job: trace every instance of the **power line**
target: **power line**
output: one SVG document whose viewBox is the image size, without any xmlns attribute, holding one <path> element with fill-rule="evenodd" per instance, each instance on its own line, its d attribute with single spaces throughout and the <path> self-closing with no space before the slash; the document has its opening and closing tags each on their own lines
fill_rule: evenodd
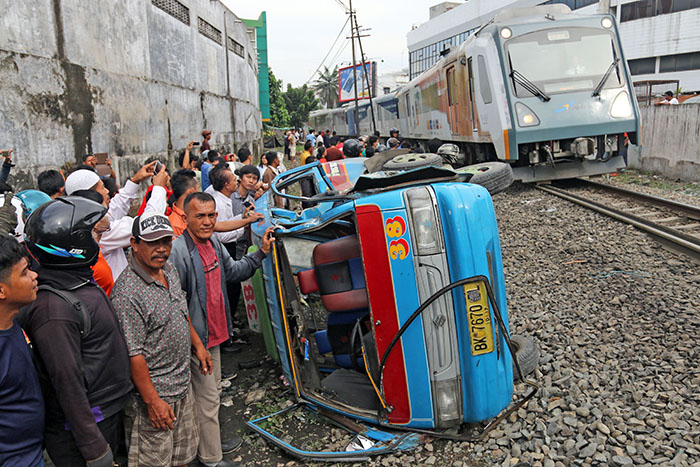
<svg viewBox="0 0 700 467">
<path fill-rule="evenodd" d="M 349 16 L 348 18 L 341 28 L 340 32 L 335 39 L 328 52 L 323 59 L 317 68 L 306 82 L 305 84 L 309 84 L 313 79 L 321 68 L 330 54 L 333 50 L 336 44 L 344 32 L 346 27 L 350 20 Z M 335 0 L 338 1 L 340 0 Z"/>
</svg>

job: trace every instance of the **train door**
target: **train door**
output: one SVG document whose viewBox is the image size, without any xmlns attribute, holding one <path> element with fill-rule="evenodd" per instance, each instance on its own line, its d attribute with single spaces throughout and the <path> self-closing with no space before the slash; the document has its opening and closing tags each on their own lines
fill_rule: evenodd
<svg viewBox="0 0 700 467">
<path fill-rule="evenodd" d="M 452 135 L 453 134 L 458 134 L 460 126 L 459 122 L 460 118 L 459 103 L 457 88 L 456 66 L 452 64 L 446 71 L 447 92 L 448 112 L 448 119 Z"/>
<path fill-rule="evenodd" d="M 470 128 L 472 136 L 478 136 L 478 128 L 476 122 L 476 118 L 474 102 L 474 84 L 475 82 L 474 77 L 472 57 L 469 57 L 467 61 L 468 85 L 468 102 L 469 120 L 471 123 L 471 128 Z"/>
</svg>

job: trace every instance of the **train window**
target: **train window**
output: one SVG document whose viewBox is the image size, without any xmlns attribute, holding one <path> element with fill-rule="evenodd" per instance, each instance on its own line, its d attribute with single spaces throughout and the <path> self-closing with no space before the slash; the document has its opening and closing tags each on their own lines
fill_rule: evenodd
<svg viewBox="0 0 700 467">
<path fill-rule="evenodd" d="M 447 70 L 447 83 L 448 105 L 451 106 L 457 103 L 456 88 L 455 67 L 453 66 Z"/>
<path fill-rule="evenodd" d="M 478 55 L 479 81 L 481 95 L 483 100 L 485 104 L 490 104 L 492 101 L 492 97 L 489 80 L 488 74 L 484 57 L 483 55 Z"/>
<path fill-rule="evenodd" d="M 517 71 L 521 76 L 530 81 L 546 93 L 569 92 L 579 90 L 594 89 L 613 62 L 619 55 L 615 48 L 613 36 L 610 32 L 587 28 L 567 28 L 568 38 L 562 39 L 565 35 L 556 34 L 556 40 L 552 40 L 549 36 L 553 31 L 540 31 L 526 34 L 507 42 L 507 52 L 512 71 Z M 619 67 L 606 81 L 606 88 L 622 85 Z M 529 97 L 532 93 L 513 81 L 515 92 L 518 97 Z"/>
</svg>

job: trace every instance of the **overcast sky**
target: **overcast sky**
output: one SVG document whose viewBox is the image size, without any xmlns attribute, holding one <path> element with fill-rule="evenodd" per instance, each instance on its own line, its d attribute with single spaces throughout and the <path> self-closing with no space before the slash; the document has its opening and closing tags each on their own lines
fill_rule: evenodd
<svg viewBox="0 0 700 467">
<path fill-rule="evenodd" d="M 327 53 L 348 17 L 338 1 L 347 5 L 349 0 L 269 0 L 247 1 L 221 0 L 238 16 L 244 18 L 257 18 L 262 11 L 267 11 L 268 53 L 269 64 L 278 78 L 295 86 L 300 86 L 309 80 Z M 370 28 L 370 36 L 361 40 L 366 57 L 377 61 L 379 74 L 397 71 L 408 66 L 406 35 L 413 25 L 418 25 L 428 20 L 430 6 L 437 4 L 441 0 L 353 0 L 353 7 L 357 13 L 358 22 L 361 28 Z M 343 34 L 326 61 L 330 69 L 336 64 L 349 65 L 352 59 L 350 41 L 344 38 L 349 34 Z M 332 63 L 331 60 L 344 46 L 345 50 Z"/>
</svg>

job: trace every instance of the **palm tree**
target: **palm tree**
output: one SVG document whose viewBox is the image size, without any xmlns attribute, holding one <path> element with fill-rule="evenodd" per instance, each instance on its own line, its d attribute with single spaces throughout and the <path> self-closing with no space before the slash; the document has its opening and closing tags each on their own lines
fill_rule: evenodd
<svg viewBox="0 0 700 467">
<path fill-rule="evenodd" d="M 333 108 L 337 106 L 338 100 L 338 69 L 337 64 L 332 71 L 326 66 L 324 64 L 324 70 L 319 73 L 319 78 L 314 81 L 313 85 L 313 89 L 328 109 Z"/>
</svg>

